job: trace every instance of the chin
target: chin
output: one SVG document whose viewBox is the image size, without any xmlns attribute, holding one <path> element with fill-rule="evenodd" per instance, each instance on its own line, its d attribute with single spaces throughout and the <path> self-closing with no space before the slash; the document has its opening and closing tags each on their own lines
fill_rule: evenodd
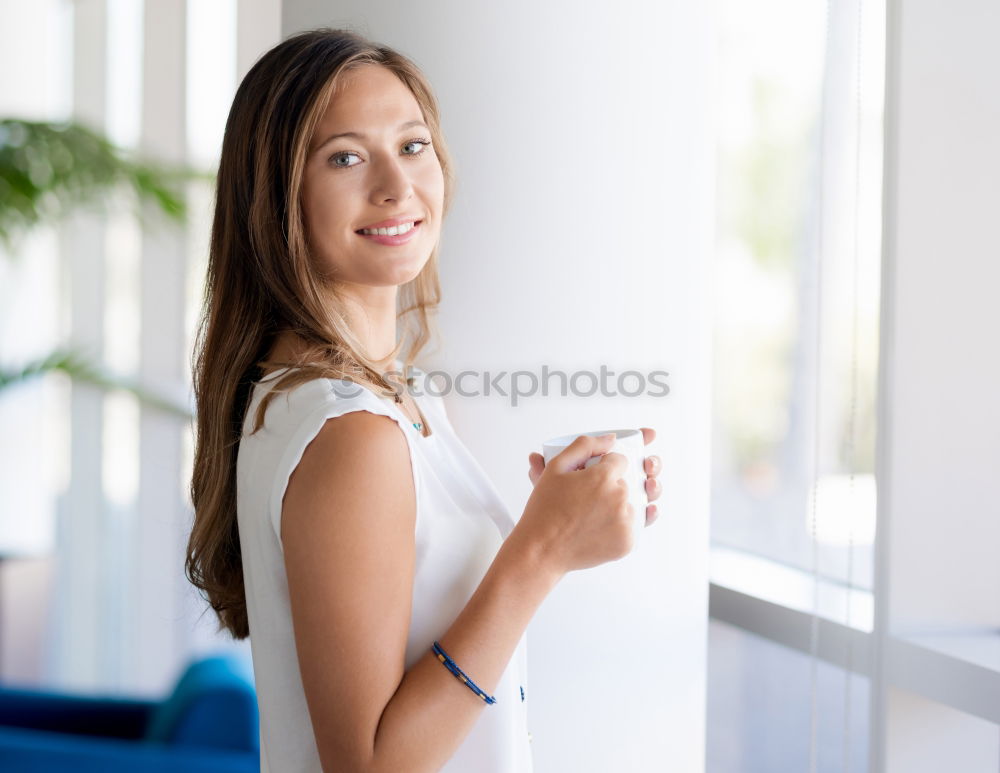
<svg viewBox="0 0 1000 773">
<path fill-rule="evenodd" d="M 411 281 L 416 278 L 428 263 L 429 256 L 426 256 L 417 263 L 411 263 L 407 262 L 397 265 L 392 273 L 394 277 L 392 284 L 401 285 Z"/>
<path fill-rule="evenodd" d="M 357 281 L 357 283 L 370 286 L 379 287 L 403 286 L 417 277 L 424 266 L 422 264 L 420 268 L 416 270 L 410 269 L 405 269 L 401 267 L 395 270 L 387 270 L 376 275 L 367 277 Z"/>
<path fill-rule="evenodd" d="M 419 270 L 407 272 L 394 281 L 393 284 L 400 286 L 404 285 L 412 281 L 418 277 L 423 268 L 422 264 Z"/>
</svg>

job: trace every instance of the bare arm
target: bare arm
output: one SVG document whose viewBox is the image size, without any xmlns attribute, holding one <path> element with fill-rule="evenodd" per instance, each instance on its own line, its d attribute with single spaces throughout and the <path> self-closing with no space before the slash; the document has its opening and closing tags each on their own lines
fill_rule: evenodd
<svg viewBox="0 0 1000 773">
<path fill-rule="evenodd" d="M 532 617 L 561 576 L 548 568 L 539 558 L 521 550 L 512 534 L 504 543 L 476 591 L 450 628 L 438 641 L 446 653 L 490 696 L 494 691 Z M 374 771 L 438 771 L 468 735 L 480 712 L 495 710 L 453 676 L 430 650 L 408 671 L 383 714 L 376 739 Z"/>
<path fill-rule="evenodd" d="M 311 719 L 324 770 L 362 773 L 438 771 L 468 735 L 480 712 L 494 710 L 459 681 L 428 651 L 407 671 L 403 669 L 410 620 L 414 558 L 415 497 L 406 440 L 393 419 L 362 411 L 329 420 L 308 447 L 289 481 L 282 512 L 281 529 L 298 658 Z M 442 647 L 488 694 L 492 694 L 532 616 L 563 574 L 545 561 L 535 542 L 516 529 L 504 543 L 475 593 L 440 641 Z"/>
</svg>

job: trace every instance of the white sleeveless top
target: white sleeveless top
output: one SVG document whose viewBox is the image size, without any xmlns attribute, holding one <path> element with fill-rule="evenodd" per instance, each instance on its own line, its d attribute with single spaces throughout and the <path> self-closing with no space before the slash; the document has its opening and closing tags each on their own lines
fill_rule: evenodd
<svg viewBox="0 0 1000 773">
<path fill-rule="evenodd" d="M 456 435 L 447 417 L 441 396 L 427 393 L 424 372 L 412 367 L 416 394 L 412 395 L 429 426 L 430 436 L 424 437 L 391 398 L 348 380 L 320 379 L 309 381 L 271 400 L 261 430 L 251 436 L 255 412 L 265 392 L 285 370 L 273 372 L 256 384 L 244 422 L 237 463 L 237 510 L 255 682 L 260 713 L 261 773 L 319 773 L 321 765 L 305 698 L 296 654 L 280 531 L 281 508 L 286 485 L 303 452 L 327 419 L 360 409 L 390 417 L 402 428 L 408 444 L 416 493 L 415 558 L 411 621 L 404 664 L 408 670 L 449 628 L 477 588 L 514 522 L 485 472 Z M 532 773 L 532 760 L 527 725 L 526 634 L 521 639 L 493 694 L 497 703 L 485 706 L 468 736 L 442 770 L 446 773 Z M 454 680 L 442 663 L 442 672 Z"/>
</svg>

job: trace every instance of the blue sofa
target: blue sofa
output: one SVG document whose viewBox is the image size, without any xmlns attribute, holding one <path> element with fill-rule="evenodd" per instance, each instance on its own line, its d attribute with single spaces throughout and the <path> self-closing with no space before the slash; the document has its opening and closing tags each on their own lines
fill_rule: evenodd
<svg viewBox="0 0 1000 773">
<path fill-rule="evenodd" d="M 162 701 L 80 696 L 30 690 L 0 687 L 0 770 L 21 773 L 68 771 L 75 773 L 112 773 L 118 771 L 140 771 L 144 773 L 259 773 L 259 720 L 254 686 L 238 662 L 229 656 L 216 655 L 195 661 L 187 668 L 170 696 Z"/>
</svg>

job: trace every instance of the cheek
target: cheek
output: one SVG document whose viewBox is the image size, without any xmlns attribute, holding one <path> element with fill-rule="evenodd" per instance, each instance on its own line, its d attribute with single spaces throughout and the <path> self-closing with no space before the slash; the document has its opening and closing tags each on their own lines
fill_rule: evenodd
<svg viewBox="0 0 1000 773">
<path fill-rule="evenodd" d="M 316 213 L 321 208 L 318 200 L 321 196 L 321 192 L 317 187 L 313 181 L 304 180 L 300 195 L 301 209 L 307 230 L 310 230 L 316 221 Z"/>
<path fill-rule="evenodd" d="M 328 181 L 313 180 L 308 185 L 304 185 L 301 198 L 303 211 L 306 222 L 307 228 L 315 233 L 327 233 L 338 230 L 339 226 L 337 215 L 346 211 L 344 204 L 345 196 L 343 191 L 338 190 L 337 186 Z"/>
<path fill-rule="evenodd" d="M 444 174 L 439 164 L 434 163 L 421 178 L 421 184 L 424 189 L 432 200 L 435 206 L 440 209 L 443 201 L 444 191 Z"/>
</svg>

